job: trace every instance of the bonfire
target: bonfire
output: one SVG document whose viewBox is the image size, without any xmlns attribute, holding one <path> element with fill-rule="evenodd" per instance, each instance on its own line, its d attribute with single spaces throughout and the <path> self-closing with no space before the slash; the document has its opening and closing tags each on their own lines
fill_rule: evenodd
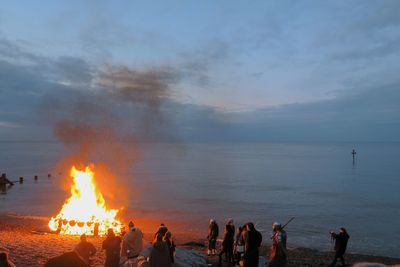
<svg viewBox="0 0 400 267">
<path fill-rule="evenodd" d="M 120 233 L 123 225 L 116 218 L 118 211 L 117 209 L 107 209 L 103 196 L 96 186 L 94 178 L 95 174 L 91 166 L 87 166 L 84 170 L 79 170 L 73 166 L 69 175 L 73 179 L 71 187 L 71 194 L 70 198 L 66 200 L 63 206 L 57 216 L 51 218 L 48 224 L 49 228 L 59 234 L 72 235 L 79 235 L 83 234 L 90 235 L 105 235 L 108 229 L 112 228 L 115 233 Z"/>
</svg>

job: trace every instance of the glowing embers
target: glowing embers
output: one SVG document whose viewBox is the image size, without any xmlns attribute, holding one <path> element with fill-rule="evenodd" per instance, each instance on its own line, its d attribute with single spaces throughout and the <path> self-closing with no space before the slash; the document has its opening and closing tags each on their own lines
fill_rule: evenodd
<svg viewBox="0 0 400 267">
<path fill-rule="evenodd" d="M 78 170 L 73 166 L 69 175 L 74 179 L 71 186 L 71 194 L 70 198 L 66 200 L 61 210 L 56 217 L 52 217 L 48 225 L 51 230 L 61 234 L 72 235 L 79 235 L 83 234 L 90 235 L 105 235 L 108 229 L 113 228 L 115 233 L 120 233 L 122 225 L 120 221 L 115 218 L 119 210 L 113 209 L 107 209 L 106 207 L 104 198 L 97 188 L 94 179 L 94 173 L 91 167 L 87 166 L 84 171 Z"/>
</svg>

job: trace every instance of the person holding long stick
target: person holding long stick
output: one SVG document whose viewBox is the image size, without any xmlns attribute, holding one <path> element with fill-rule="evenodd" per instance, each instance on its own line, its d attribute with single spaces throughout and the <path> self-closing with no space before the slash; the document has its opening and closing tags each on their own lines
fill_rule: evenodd
<svg viewBox="0 0 400 267">
<path fill-rule="evenodd" d="M 285 267 L 287 263 L 287 250 L 286 246 L 287 240 L 287 235 L 285 230 L 283 228 L 295 218 L 293 217 L 283 226 L 278 222 L 273 223 L 272 227 L 273 231 L 272 242 L 271 248 L 268 267 Z"/>
</svg>

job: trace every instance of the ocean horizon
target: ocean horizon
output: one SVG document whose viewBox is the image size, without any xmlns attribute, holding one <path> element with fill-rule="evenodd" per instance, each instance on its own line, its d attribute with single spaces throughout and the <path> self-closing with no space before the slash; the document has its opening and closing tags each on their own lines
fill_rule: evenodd
<svg viewBox="0 0 400 267">
<path fill-rule="evenodd" d="M 350 252 L 398 257 L 398 248 L 400 244 L 400 234 L 396 223 L 400 218 L 400 200 L 398 196 L 400 165 L 400 143 L 363 143 L 359 142 L 331 143 L 143 143 L 138 146 L 140 156 L 133 160 L 126 173 L 118 173 L 118 183 L 132 193 L 126 203 L 126 214 L 140 214 L 144 217 L 184 221 L 191 226 L 190 231 L 205 232 L 209 218 L 214 218 L 222 226 L 228 218 L 234 218 L 236 226 L 252 220 L 263 233 L 265 243 L 269 243 L 270 226 L 275 221 L 285 222 L 292 217 L 296 217 L 287 227 L 289 246 L 301 246 L 326 250 L 333 249 L 328 232 L 345 226 L 350 235 L 349 248 Z M 35 142 L 1 141 L 0 171 L 13 180 L 21 176 L 26 177 L 23 185 L 16 185 L 0 196 L 0 212 L 36 216 L 51 216 L 57 213 L 69 192 L 62 191 L 56 172 L 50 180 L 46 173 L 55 171 L 58 162 L 72 151 L 57 142 Z M 351 152 L 354 148 L 358 152 L 353 163 Z M 39 182 L 34 182 L 33 175 L 40 175 Z M 111 155 L 103 155 L 99 159 L 107 160 Z"/>
</svg>

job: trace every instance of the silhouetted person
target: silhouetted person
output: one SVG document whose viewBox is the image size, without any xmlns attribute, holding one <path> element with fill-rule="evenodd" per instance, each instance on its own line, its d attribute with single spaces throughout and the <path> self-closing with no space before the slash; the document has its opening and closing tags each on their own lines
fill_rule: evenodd
<svg viewBox="0 0 400 267">
<path fill-rule="evenodd" d="M 168 232 L 168 228 L 164 225 L 166 224 L 161 223 L 157 231 L 154 236 L 156 237 L 158 233 L 161 233 L 162 237 L 163 236 Z"/>
<path fill-rule="evenodd" d="M 90 257 L 94 255 L 96 252 L 97 251 L 93 244 L 87 241 L 86 236 L 85 234 L 82 234 L 80 238 L 80 242 L 75 248 L 75 252 L 86 262 L 84 263 L 90 264 Z"/>
<path fill-rule="evenodd" d="M 233 238 L 233 241 L 231 247 L 231 251 L 232 259 L 234 254 L 234 249 L 235 233 L 235 229 L 234 222 L 232 218 L 230 218 L 229 220 L 228 218 L 227 224 L 229 227 L 229 229 Z"/>
<path fill-rule="evenodd" d="M 222 249 L 220 253 L 219 254 L 219 264 L 221 267 L 222 261 L 222 255 L 225 254 L 225 260 L 229 263 L 233 262 L 233 253 L 232 249 L 234 241 L 234 232 L 231 231 L 233 230 L 232 228 L 228 223 L 225 227 L 224 235 L 222 245 Z"/>
<path fill-rule="evenodd" d="M 102 245 L 102 249 L 106 251 L 106 254 L 105 267 L 118 267 L 120 259 L 121 241 L 120 237 L 115 236 L 113 229 L 108 229 L 107 238 L 103 241 Z"/>
<path fill-rule="evenodd" d="M 163 237 L 160 232 L 159 234 L 157 234 L 156 238 L 153 242 L 153 247 L 150 254 L 149 259 L 149 266 L 152 267 L 171 267 L 171 263 L 170 252 L 167 243 L 163 241 Z"/>
<path fill-rule="evenodd" d="M 351 153 L 352 155 L 353 161 L 353 165 L 355 162 L 355 155 L 357 154 L 354 148 Z"/>
<path fill-rule="evenodd" d="M 9 260 L 7 252 L 3 251 L 0 251 L 0 267 L 17 267 L 10 261 L 12 260 Z"/>
<path fill-rule="evenodd" d="M 286 233 L 283 229 L 281 224 L 277 222 L 275 222 L 272 226 L 273 232 L 271 249 L 270 254 L 270 261 L 268 265 L 268 267 L 285 267 L 287 263 L 287 251 L 286 247 L 287 237 Z"/>
<path fill-rule="evenodd" d="M 171 263 L 174 263 L 174 259 L 175 247 L 176 247 L 172 238 L 172 236 L 171 232 L 167 231 L 163 238 L 163 239 L 166 243 L 169 249 L 170 256 L 171 260 Z"/>
<path fill-rule="evenodd" d="M 218 225 L 215 220 L 211 219 L 210 220 L 207 239 L 208 239 L 208 255 L 212 254 L 215 255 L 216 253 L 216 244 L 219 233 L 219 230 Z"/>
<path fill-rule="evenodd" d="M 244 252 L 244 243 L 243 234 L 243 230 L 245 226 L 241 226 L 239 227 L 238 228 L 235 238 L 234 250 L 235 262 L 238 266 L 241 259 Z"/>
<path fill-rule="evenodd" d="M 14 183 L 9 180 L 6 176 L 6 173 L 3 173 L 0 178 L 0 184 L 4 184 L 5 185 L 9 184 L 10 185 L 14 185 Z"/>
<path fill-rule="evenodd" d="M 331 236 L 331 238 L 335 240 L 335 245 L 334 250 L 335 248 L 335 254 L 333 262 L 329 265 L 332 267 L 336 265 L 338 259 L 340 259 L 342 263 L 342 266 L 345 266 L 344 255 L 346 251 L 349 238 L 350 238 L 345 228 L 341 227 L 340 230 L 339 234 L 336 234 L 336 233 L 332 231 L 330 232 Z"/>
<path fill-rule="evenodd" d="M 258 267 L 259 255 L 259 248 L 261 244 L 262 240 L 262 236 L 261 233 L 256 230 L 253 223 L 250 222 L 246 224 L 246 230 L 243 234 L 243 237 L 245 242 L 243 260 L 243 267 Z"/>
</svg>

